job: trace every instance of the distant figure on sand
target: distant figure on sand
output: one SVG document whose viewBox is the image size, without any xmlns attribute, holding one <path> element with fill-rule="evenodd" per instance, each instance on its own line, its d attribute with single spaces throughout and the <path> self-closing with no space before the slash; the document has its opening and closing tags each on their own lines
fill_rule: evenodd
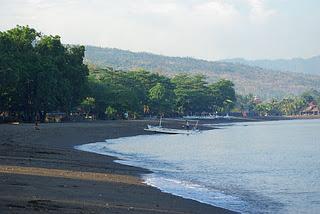
<svg viewBox="0 0 320 214">
<path fill-rule="evenodd" d="M 190 126 L 188 120 L 186 120 L 186 129 L 189 130 Z"/>
<path fill-rule="evenodd" d="M 38 118 L 39 120 L 39 115 L 37 114 L 35 118 L 35 130 L 40 130 L 39 126 L 39 122 Z"/>
</svg>

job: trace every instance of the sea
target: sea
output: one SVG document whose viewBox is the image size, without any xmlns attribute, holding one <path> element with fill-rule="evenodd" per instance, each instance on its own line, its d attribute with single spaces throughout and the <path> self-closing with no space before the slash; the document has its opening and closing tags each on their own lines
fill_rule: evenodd
<svg viewBox="0 0 320 214">
<path fill-rule="evenodd" d="M 165 192 L 216 206 L 243 213 L 320 213 L 320 120 L 290 120 L 282 121 L 237 123 L 214 125 L 215 129 L 191 135 L 169 135 L 161 134 L 132 136 L 77 146 L 79 150 L 120 157 L 119 163 L 150 169 L 153 173 L 142 176 L 144 182 Z"/>
</svg>

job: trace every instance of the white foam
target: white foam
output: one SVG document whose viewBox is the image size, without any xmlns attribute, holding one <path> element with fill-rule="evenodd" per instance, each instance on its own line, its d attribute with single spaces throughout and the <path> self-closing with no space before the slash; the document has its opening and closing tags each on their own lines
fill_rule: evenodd
<svg viewBox="0 0 320 214">
<path fill-rule="evenodd" d="M 191 199 L 204 203 L 216 206 L 223 207 L 235 211 L 241 211 L 245 205 L 243 201 L 236 197 L 225 194 L 220 191 L 207 188 L 204 186 L 187 181 L 169 178 L 154 173 L 152 174 L 148 174 L 143 176 L 145 183 L 151 186 L 159 188 L 162 192 L 170 193 L 184 198 Z"/>
<path fill-rule="evenodd" d="M 161 175 L 161 171 L 159 173 L 154 166 L 150 165 L 152 162 L 149 157 L 143 157 L 140 155 L 139 157 L 128 154 L 124 154 L 110 149 L 110 145 L 117 143 L 128 143 L 125 141 L 134 141 L 141 137 L 156 137 L 147 135 L 145 136 L 141 136 L 127 137 L 109 140 L 102 142 L 93 143 L 76 146 L 75 145 L 75 149 L 104 155 L 115 156 L 121 160 L 115 160 L 115 162 L 127 165 L 146 168 L 152 171 L 157 171 L 157 173 L 148 174 L 142 175 L 142 178 L 146 184 L 157 188 L 164 192 L 176 195 L 184 198 L 191 199 L 204 203 L 229 209 L 230 210 L 239 211 L 243 210 L 244 202 L 238 198 L 224 193 L 218 190 L 209 189 L 202 185 L 194 183 L 184 180 L 170 177 L 170 173 L 174 175 L 174 170 L 165 171 L 166 176 Z"/>
</svg>

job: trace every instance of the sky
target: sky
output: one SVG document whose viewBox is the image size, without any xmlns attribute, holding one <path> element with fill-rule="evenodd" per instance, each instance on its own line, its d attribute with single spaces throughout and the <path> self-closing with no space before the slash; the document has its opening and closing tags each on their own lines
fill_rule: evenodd
<svg viewBox="0 0 320 214">
<path fill-rule="evenodd" d="M 263 59 L 291 58 L 298 57 L 308 58 L 320 54 L 320 0 L 0 0 L 0 31 L 5 31 L 19 25 L 28 25 L 45 34 L 60 35 L 63 43 L 90 45 L 117 48 L 139 52 L 143 51 L 172 56 L 186 56 L 210 60 L 216 60 L 230 58 Z"/>
</svg>

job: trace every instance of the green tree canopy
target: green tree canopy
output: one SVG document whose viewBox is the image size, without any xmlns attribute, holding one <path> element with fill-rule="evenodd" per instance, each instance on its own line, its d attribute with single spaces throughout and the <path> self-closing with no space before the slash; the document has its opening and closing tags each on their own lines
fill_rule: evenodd
<svg viewBox="0 0 320 214">
<path fill-rule="evenodd" d="M 210 94 L 213 99 L 211 103 L 212 105 L 212 109 L 215 111 L 229 112 L 235 105 L 236 100 L 236 96 L 234 88 L 234 84 L 229 80 L 222 79 L 217 82 L 209 85 L 210 93 Z"/>
<path fill-rule="evenodd" d="M 0 110 L 9 112 L 20 115 L 24 120 L 33 120 L 36 113 L 43 114 L 49 111 L 58 110 L 68 112 L 78 105 L 86 92 L 88 69 L 83 63 L 84 51 L 84 46 L 66 46 L 62 45 L 59 36 L 46 36 L 27 26 L 18 26 L 15 28 L 4 32 L 0 32 L 0 64 L 1 84 L 0 88 L 1 98 Z"/>
</svg>

